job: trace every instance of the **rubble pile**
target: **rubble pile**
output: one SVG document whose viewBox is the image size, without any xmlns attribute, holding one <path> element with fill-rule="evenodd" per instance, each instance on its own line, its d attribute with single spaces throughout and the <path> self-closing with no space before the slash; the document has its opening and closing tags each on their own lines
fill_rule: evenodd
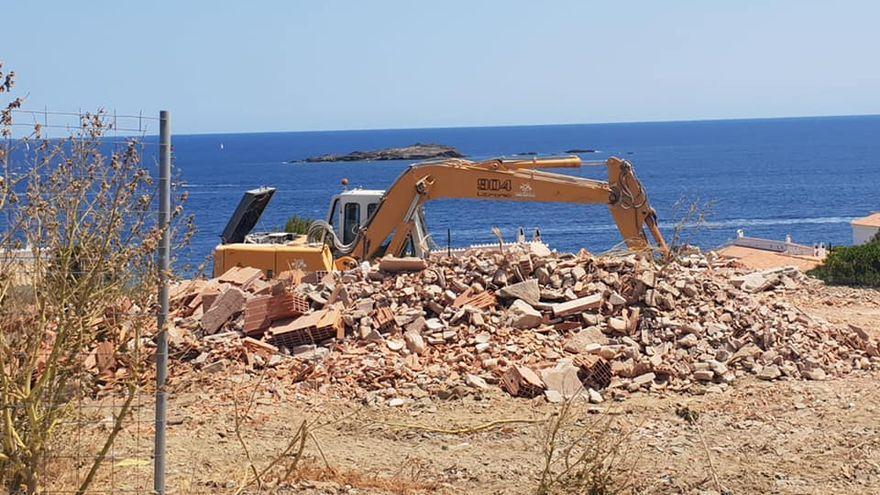
<svg viewBox="0 0 880 495">
<path fill-rule="evenodd" d="M 181 283 L 173 293 L 174 325 L 169 331 L 173 347 L 189 350 L 180 356 L 197 368 L 214 370 L 233 360 L 253 369 L 291 364 L 305 386 L 400 404 L 409 398 L 432 396 L 447 398 L 497 386 L 522 398 L 543 395 L 552 402 L 579 394 L 594 403 L 640 391 L 670 390 L 697 393 L 723 389 L 747 374 L 766 380 L 789 378 L 818 380 L 880 365 L 880 346 L 860 327 L 839 328 L 814 319 L 772 295 L 801 287 L 805 277 L 793 267 L 750 273 L 696 252 L 665 264 L 637 254 L 595 257 L 584 251 L 576 255 L 552 253 L 540 244 L 526 244 L 501 251 L 477 251 L 423 260 L 387 258 L 343 273 L 306 273 L 292 269 L 267 282 L 255 268 L 237 268 L 213 280 Z"/>
</svg>

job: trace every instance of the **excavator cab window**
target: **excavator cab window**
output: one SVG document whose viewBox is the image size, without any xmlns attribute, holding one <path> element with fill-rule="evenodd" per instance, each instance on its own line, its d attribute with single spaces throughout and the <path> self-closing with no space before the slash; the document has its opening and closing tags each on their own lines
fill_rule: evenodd
<svg viewBox="0 0 880 495">
<path fill-rule="evenodd" d="M 369 221 L 369 220 L 372 216 L 376 210 L 378 206 L 378 203 L 369 203 L 367 206 L 367 213 L 366 220 Z"/>
<path fill-rule="evenodd" d="M 343 244 L 350 244 L 355 238 L 360 225 L 360 205 L 357 203 L 351 202 L 344 205 L 343 224 Z"/>
<path fill-rule="evenodd" d="M 404 249 L 403 256 L 416 256 L 416 252 L 415 250 L 412 236 L 410 236 L 407 241 Z"/>
<path fill-rule="evenodd" d="M 339 197 L 334 197 L 333 201 L 329 211 L 329 215 L 327 221 L 334 229 L 338 229 L 337 222 L 338 214 L 337 216 L 339 205 Z"/>
</svg>

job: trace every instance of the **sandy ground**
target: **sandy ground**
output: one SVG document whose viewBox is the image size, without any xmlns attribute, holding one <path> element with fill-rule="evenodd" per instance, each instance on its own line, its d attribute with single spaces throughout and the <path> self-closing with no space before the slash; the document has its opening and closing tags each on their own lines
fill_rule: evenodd
<svg viewBox="0 0 880 495">
<path fill-rule="evenodd" d="M 263 381 L 254 395 L 257 375 L 223 376 L 224 389 L 212 378 L 211 387 L 183 386 L 171 398 L 168 459 L 170 493 L 236 493 L 242 480 L 252 478 L 249 457 L 259 470 L 280 455 L 304 419 L 326 423 L 315 425 L 303 451 L 304 478 L 288 486 L 275 487 L 270 475 L 263 493 L 423 493 L 513 494 L 535 493 L 543 466 L 547 419 L 561 408 L 541 399 L 514 399 L 497 390 L 453 400 L 424 399 L 400 407 L 366 406 L 354 401 L 301 393 Z M 786 494 L 839 493 L 880 493 L 880 371 L 865 371 L 821 382 L 740 380 L 727 391 L 698 396 L 658 392 L 636 395 L 622 402 L 574 405 L 572 432 L 609 421 L 612 427 L 601 439 L 608 442 L 624 440 L 616 474 L 633 482 L 636 493 L 775 493 Z M 127 429 L 114 450 L 115 461 L 101 473 L 102 486 L 147 493 L 151 485 L 151 403 L 145 400 L 136 415 L 141 420 Z M 813 294 L 789 296 L 804 310 L 833 322 L 856 324 L 880 336 L 880 291 L 825 288 Z M 59 472 L 57 483 L 69 482 L 77 470 Z M 454 432 L 450 430 L 469 429 L 501 421 L 482 431 Z M 236 410 L 241 420 L 239 441 L 235 426 Z M 697 414 L 694 422 L 683 417 L 683 410 Z M 243 493 L 261 492 L 252 484 Z M 541 421 L 515 423 L 510 420 Z"/>
</svg>

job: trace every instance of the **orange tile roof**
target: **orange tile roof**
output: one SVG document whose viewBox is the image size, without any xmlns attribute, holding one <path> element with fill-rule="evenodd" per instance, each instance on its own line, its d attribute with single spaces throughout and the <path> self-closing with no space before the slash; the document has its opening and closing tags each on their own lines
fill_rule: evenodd
<svg viewBox="0 0 880 495">
<path fill-rule="evenodd" d="M 873 227 L 880 227 L 880 212 L 877 212 L 862 218 L 854 219 L 851 223 L 853 225 Z"/>
<path fill-rule="evenodd" d="M 739 263 L 748 268 L 755 270 L 762 270 L 785 266 L 795 266 L 803 271 L 807 271 L 821 264 L 822 260 L 818 258 L 810 256 L 797 256 L 740 246 L 728 245 L 716 251 L 720 256 L 736 259 Z"/>
</svg>

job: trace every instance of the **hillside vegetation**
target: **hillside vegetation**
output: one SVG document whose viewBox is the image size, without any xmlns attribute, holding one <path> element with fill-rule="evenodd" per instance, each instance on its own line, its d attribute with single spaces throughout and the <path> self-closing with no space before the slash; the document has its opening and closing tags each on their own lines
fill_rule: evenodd
<svg viewBox="0 0 880 495">
<path fill-rule="evenodd" d="M 832 285 L 843 285 L 867 287 L 880 287 L 880 235 L 873 238 L 869 243 L 857 246 L 834 248 L 828 256 L 824 264 L 812 270 L 808 273 Z"/>
</svg>

